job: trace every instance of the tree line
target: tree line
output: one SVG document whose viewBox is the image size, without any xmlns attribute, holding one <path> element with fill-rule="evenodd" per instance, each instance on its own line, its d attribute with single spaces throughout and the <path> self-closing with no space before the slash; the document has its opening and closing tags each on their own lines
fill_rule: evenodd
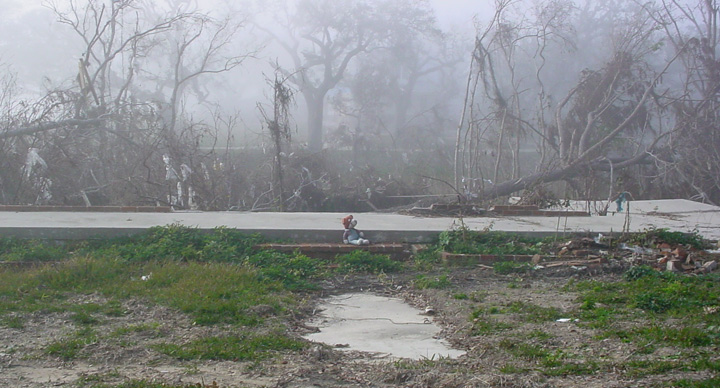
<svg viewBox="0 0 720 388">
<path fill-rule="evenodd" d="M 77 52 L 77 67 L 71 79 L 50 81 L 41 95 L 28 97 L 7 64 L 0 83 L 0 202 L 7 204 L 160 204 L 209 210 L 370 210 L 398 203 L 391 198 L 430 195 L 451 191 L 463 202 L 483 202 L 507 196 L 612 199 L 628 191 L 635 198 L 681 197 L 720 204 L 720 143 L 716 110 L 720 80 L 716 0 L 655 0 L 651 1 L 547 0 L 535 2 L 496 0 L 491 13 L 475 15 L 475 35 L 469 38 L 439 27 L 432 5 L 427 0 L 290 0 L 219 2 L 205 10 L 192 0 L 55 0 L 44 3 Z M 265 90 L 254 112 L 228 111 L 228 101 L 246 85 Z M 240 131 L 256 132 L 258 141 L 240 151 L 232 147 Z M 264 84 L 245 74 L 262 63 Z"/>
</svg>

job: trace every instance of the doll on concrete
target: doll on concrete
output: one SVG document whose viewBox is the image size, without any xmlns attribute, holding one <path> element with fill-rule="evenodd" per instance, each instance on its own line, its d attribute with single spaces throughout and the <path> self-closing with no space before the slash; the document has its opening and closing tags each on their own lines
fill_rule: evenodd
<svg viewBox="0 0 720 388">
<path fill-rule="evenodd" d="M 364 233 L 357 230 L 355 227 L 357 224 L 357 220 L 354 219 L 352 215 L 348 215 L 342 219 L 342 223 L 345 229 L 343 236 L 343 241 L 345 244 L 362 245 L 369 245 L 370 241 L 364 238 Z"/>
</svg>

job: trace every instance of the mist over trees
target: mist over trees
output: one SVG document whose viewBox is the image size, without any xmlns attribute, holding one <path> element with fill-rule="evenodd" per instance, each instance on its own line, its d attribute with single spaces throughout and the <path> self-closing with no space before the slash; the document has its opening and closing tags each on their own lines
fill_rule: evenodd
<svg viewBox="0 0 720 388">
<path fill-rule="evenodd" d="M 720 205 L 720 178 L 718 4 L 713 0 L 596 1 L 590 0 L 495 1 L 492 11 L 476 14 L 472 35 L 442 29 L 430 0 L 295 0 L 202 2 L 190 0 L 53 0 L 1 16 L 0 61 L 0 204 L 115 205 L 171 205 L 178 209 L 231 210 L 358 211 L 407 205 L 416 199 L 451 193 L 453 201 L 485 203 L 512 195 L 545 204 L 557 199 L 612 199 L 626 191 L 635 199 L 681 197 Z"/>
</svg>

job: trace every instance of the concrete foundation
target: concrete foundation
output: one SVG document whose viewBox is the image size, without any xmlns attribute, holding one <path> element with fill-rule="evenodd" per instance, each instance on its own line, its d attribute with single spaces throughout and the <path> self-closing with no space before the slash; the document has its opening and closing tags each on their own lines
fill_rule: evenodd
<svg viewBox="0 0 720 388">
<path fill-rule="evenodd" d="M 720 238 L 720 207 L 683 200 L 658 200 L 654 201 L 634 201 L 630 203 L 630 214 L 624 212 L 605 216 L 593 215 L 586 217 L 511 216 L 499 217 L 426 217 L 379 213 L 353 213 L 359 222 L 358 226 L 373 243 L 393 242 L 404 243 L 432 242 L 440 232 L 462 225 L 474 230 L 490 230 L 511 232 L 542 236 L 580 233 L 585 234 L 632 232 L 640 232 L 649 228 L 667 228 L 673 231 L 688 232 L 696 231 L 705 237 L 716 240 Z M 341 242 L 343 228 L 340 221 L 348 213 L 261 213 L 239 212 L 178 212 L 166 213 L 126 212 L 7 212 L 0 212 L 0 236 L 40 239 L 69 240 L 129 236 L 156 226 L 180 224 L 208 231 L 221 226 L 232 228 L 248 233 L 259 233 L 269 238 L 300 242 L 321 242 L 334 243 Z M 573 205 L 581 210 L 585 203 L 578 202 Z"/>
</svg>

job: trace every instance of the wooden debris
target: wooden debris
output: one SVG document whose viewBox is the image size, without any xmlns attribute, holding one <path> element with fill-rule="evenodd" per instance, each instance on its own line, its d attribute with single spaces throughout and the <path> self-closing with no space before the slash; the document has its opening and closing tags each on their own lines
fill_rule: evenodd
<svg viewBox="0 0 720 388">
<path fill-rule="evenodd" d="M 531 258 L 531 262 L 535 265 L 538 265 L 542 260 L 542 256 L 538 254 L 536 254 Z"/>
<path fill-rule="evenodd" d="M 544 265 L 546 268 L 550 268 L 562 266 L 582 266 L 607 263 L 607 259 L 603 257 L 587 260 L 562 261 L 552 262 L 548 263 Z"/>
<path fill-rule="evenodd" d="M 666 265 L 666 269 L 667 271 L 676 272 L 680 272 L 683 270 L 681 261 L 676 259 L 671 260 L 667 261 Z"/>
<path fill-rule="evenodd" d="M 694 273 L 699 274 L 704 274 L 712 272 L 718 269 L 718 265 L 717 261 L 713 260 L 703 264 L 703 266 L 694 271 Z"/>
</svg>

